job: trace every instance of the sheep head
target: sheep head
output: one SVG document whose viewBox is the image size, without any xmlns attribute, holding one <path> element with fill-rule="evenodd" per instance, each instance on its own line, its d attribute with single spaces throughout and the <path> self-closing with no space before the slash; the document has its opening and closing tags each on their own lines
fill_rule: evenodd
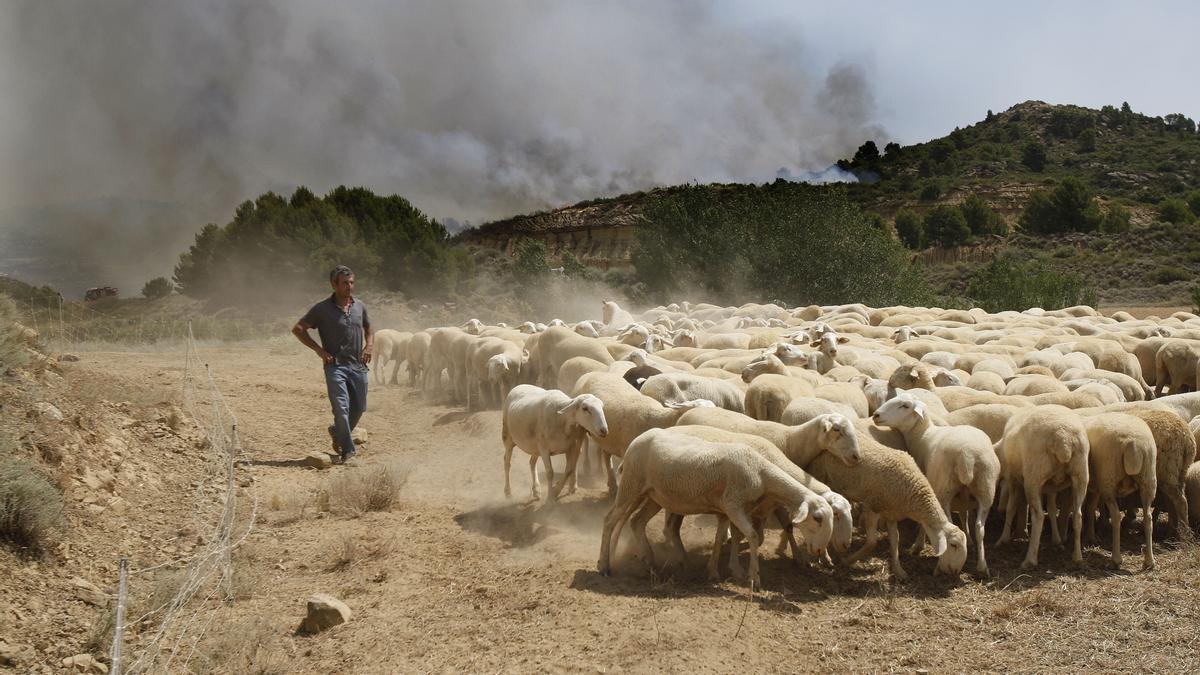
<svg viewBox="0 0 1200 675">
<path fill-rule="evenodd" d="M 818 417 L 813 421 L 818 425 L 818 447 L 836 456 L 848 466 L 853 466 L 861 462 L 861 456 L 857 436 L 850 422 L 841 414 L 825 414 Z"/>
<path fill-rule="evenodd" d="M 557 415 L 566 415 L 570 416 L 570 421 L 586 430 L 590 434 L 598 438 L 605 438 L 608 434 L 608 425 L 605 417 L 603 401 L 592 394 L 581 394 L 573 399 L 565 406 L 557 411 Z"/>
<path fill-rule="evenodd" d="M 824 499 L 816 495 L 810 494 L 800 502 L 792 519 L 792 524 L 803 536 L 806 549 L 810 555 L 817 556 L 827 548 L 833 535 L 834 523 L 834 515 L 829 503 Z"/>
</svg>

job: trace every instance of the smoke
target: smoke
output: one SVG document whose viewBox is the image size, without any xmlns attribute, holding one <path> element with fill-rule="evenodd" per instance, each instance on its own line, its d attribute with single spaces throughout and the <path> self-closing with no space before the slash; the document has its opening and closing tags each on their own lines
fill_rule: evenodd
<svg viewBox="0 0 1200 675">
<path fill-rule="evenodd" d="M 235 0 L 109 0 L 81 5 L 70 0 L 31 0 L 4 3 L 0 25 L 0 209 L 102 200 L 153 201 L 175 205 L 192 219 L 175 225 L 190 234 L 207 220 L 226 222 L 237 203 L 269 189 L 287 193 L 302 183 L 320 194 L 342 183 L 405 196 L 435 218 L 477 222 L 600 196 L 685 181 L 769 181 L 776 166 L 805 171 L 826 167 L 870 136 L 882 141 L 866 72 L 850 63 L 820 71 L 794 31 L 765 20 L 740 19 L 731 5 L 687 2 L 422 2 L 275 0 L 246 3 Z M 136 259 L 175 258 L 179 248 L 131 239 Z"/>
</svg>

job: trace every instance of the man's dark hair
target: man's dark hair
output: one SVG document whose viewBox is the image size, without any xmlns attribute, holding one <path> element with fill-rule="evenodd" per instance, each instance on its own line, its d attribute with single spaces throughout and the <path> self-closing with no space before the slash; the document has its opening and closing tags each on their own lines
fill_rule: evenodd
<svg viewBox="0 0 1200 675">
<path fill-rule="evenodd" d="M 353 271 L 348 267 L 344 265 L 339 265 L 330 272 L 330 283 L 336 283 L 337 279 L 342 276 L 354 276 Z"/>
</svg>

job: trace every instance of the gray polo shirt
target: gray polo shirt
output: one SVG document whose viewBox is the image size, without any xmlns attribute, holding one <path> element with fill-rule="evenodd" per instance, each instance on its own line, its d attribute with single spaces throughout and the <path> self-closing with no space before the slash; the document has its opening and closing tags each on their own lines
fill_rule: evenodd
<svg viewBox="0 0 1200 675">
<path fill-rule="evenodd" d="M 335 357 L 335 363 L 342 365 L 350 365 L 365 369 L 360 357 L 365 344 L 365 329 L 371 326 L 367 310 L 363 303 L 353 298 L 351 303 L 345 311 L 337 305 L 335 294 L 330 297 L 312 306 L 300 320 L 303 325 L 317 329 L 323 349 Z"/>
</svg>

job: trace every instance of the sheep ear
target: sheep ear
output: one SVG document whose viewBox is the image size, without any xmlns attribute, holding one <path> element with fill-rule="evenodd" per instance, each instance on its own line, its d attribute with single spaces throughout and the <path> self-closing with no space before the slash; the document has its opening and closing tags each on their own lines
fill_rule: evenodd
<svg viewBox="0 0 1200 675">
<path fill-rule="evenodd" d="M 840 344 L 844 344 L 849 342 L 850 338 L 846 336 L 839 336 L 836 341 Z"/>
<path fill-rule="evenodd" d="M 917 367 L 913 366 L 909 372 L 909 377 L 915 379 L 919 378 L 919 371 Z"/>
<path fill-rule="evenodd" d="M 809 345 L 812 347 L 820 347 L 821 343 L 820 340 L 815 340 Z"/>
<path fill-rule="evenodd" d="M 944 530 L 940 529 L 935 532 L 930 533 L 930 538 L 934 548 L 934 554 L 939 557 L 945 553 L 947 546 L 947 540 Z"/>
<path fill-rule="evenodd" d="M 892 337 L 895 337 L 899 335 L 900 334 L 900 330 L 897 329 L 897 330 L 893 332 Z"/>
<path fill-rule="evenodd" d="M 530 357 L 530 353 L 528 349 L 523 349 L 522 352 L 522 360 L 524 361 L 528 361 Z"/>
<path fill-rule="evenodd" d="M 794 518 L 793 517 L 793 522 L 800 522 L 806 520 L 809 514 L 809 508 L 807 500 L 801 501 L 800 505 Z"/>
<path fill-rule="evenodd" d="M 833 428 L 833 422 L 831 418 L 825 415 L 822 419 L 822 428 L 824 432 L 830 432 Z"/>
<path fill-rule="evenodd" d="M 580 399 L 576 398 L 571 400 L 567 405 L 559 409 L 557 412 L 558 415 L 563 415 L 571 411 L 577 407 Z"/>
<path fill-rule="evenodd" d="M 913 411 L 917 414 L 918 418 L 923 419 L 926 417 L 926 409 L 924 405 L 921 401 L 914 401 Z"/>
</svg>

